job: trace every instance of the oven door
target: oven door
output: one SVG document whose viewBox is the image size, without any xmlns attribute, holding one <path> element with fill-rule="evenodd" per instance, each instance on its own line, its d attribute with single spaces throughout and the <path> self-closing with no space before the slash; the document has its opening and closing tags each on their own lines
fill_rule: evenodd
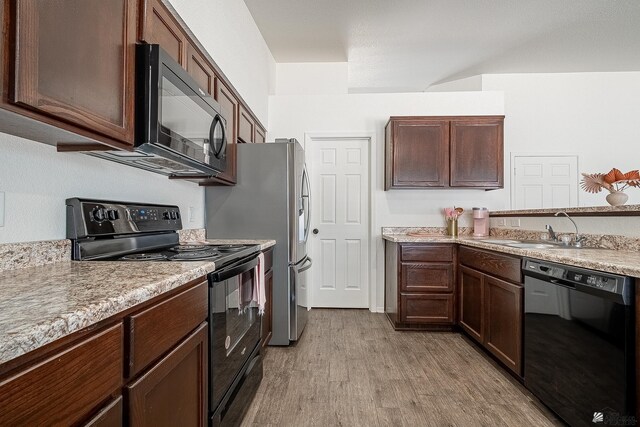
<svg viewBox="0 0 640 427">
<path fill-rule="evenodd" d="M 210 410 L 215 410 L 241 371 L 243 366 L 259 342 L 260 336 L 260 323 L 257 303 L 252 300 L 256 282 L 256 275 L 257 257 L 253 256 L 214 273 L 210 274 L 210 296 L 209 300 L 210 312 L 210 373 L 211 377 L 210 392 Z"/>
</svg>

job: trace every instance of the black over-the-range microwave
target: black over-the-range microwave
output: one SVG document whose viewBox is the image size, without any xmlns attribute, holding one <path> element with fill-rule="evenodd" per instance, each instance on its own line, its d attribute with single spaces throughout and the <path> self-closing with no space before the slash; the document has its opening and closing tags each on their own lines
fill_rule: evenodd
<svg viewBox="0 0 640 427">
<path fill-rule="evenodd" d="M 226 153 L 227 143 L 226 120 L 222 117 L 220 105 L 199 86 L 187 72 L 157 44 L 141 44 L 136 47 L 135 142 L 133 152 L 121 151 L 93 152 L 89 154 L 99 157 L 169 176 L 190 178 L 213 177 L 225 171 L 227 162 Z"/>
</svg>

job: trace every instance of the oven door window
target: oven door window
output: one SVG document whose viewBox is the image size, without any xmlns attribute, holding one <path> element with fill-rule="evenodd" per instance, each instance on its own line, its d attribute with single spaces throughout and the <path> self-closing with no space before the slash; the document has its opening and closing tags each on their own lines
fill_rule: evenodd
<svg viewBox="0 0 640 427">
<path fill-rule="evenodd" d="M 235 277 L 227 281 L 226 310 L 226 332 L 225 347 L 227 357 L 242 340 L 250 329 L 258 319 L 257 313 L 258 309 L 257 303 L 253 301 L 254 281 L 255 271 L 253 270 Z"/>
<path fill-rule="evenodd" d="M 218 135 L 214 135 L 217 121 L 215 112 L 202 98 L 205 94 L 198 94 L 169 70 L 165 67 L 160 81 L 158 118 L 160 130 L 159 135 L 159 143 L 177 152 L 194 159 L 207 163 L 215 153 L 212 141 Z"/>
</svg>

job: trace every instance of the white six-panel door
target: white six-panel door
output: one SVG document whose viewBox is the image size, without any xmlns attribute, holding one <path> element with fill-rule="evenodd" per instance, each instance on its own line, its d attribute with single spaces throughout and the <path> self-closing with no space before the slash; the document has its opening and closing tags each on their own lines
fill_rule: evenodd
<svg viewBox="0 0 640 427">
<path fill-rule="evenodd" d="M 368 308 L 369 283 L 368 272 L 369 247 L 369 139 L 314 139 L 307 150 L 311 149 L 312 159 L 312 228 L 319 232 L 310 236 L 313 252 L 314 264 L 311 294 L 313 307 L 360 308 Z"/>
<path fill-rule="evenodd" d="M 513 178 L 512 209 L 526 209 L 568 207 L 578 206 L 578 183 L 577 156 L 533 156 L 519 155 L 513 157 Z"/>
</svg>

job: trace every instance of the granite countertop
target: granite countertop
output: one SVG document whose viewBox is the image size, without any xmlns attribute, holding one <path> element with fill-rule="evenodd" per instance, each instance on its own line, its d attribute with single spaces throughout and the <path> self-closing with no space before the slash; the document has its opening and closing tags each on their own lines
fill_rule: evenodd
<svg viewBox="0 0 640 427">
<path fill-rule="evenodd" d="M 640 216 L 640 205 L 630 205 L 614 206 L 605 205 L 601 206 L 579 207 L 556 208 L 534 209 L 503 210 L 497 211 L 490 211 L 490 217 L 508 217 L 531 216 L 552 216 L 558 212 L 563 211 L 574 216 Z"/>
<path fill-rule="evenodd" d="M 514 248 L 494 243 L 487 243 L 480 240 L 489 240 L 493 238 L 476 238 L 464 236 L 455 238 L 448 236 L 412 236 L 407 234 L 393 233 L 383 233 L 383 238 L 388 241 L 397 242 L 449 243 L 457 243 L 462 245 L 495 251 L 520 256 L 555 262 L 617 274 L 636 277 L 640 277 L 640 252 L 605 249 L 524 249 Z M 502 237 L 494 240 L 502 240 L 506 238 Z"/>
<path fill-rule="evenodd" d="M 141 262 L 131 263 L 99 261 L 63 261 L 49 264 L 3 271 L 0 277 L 0 365 L 10 360 L 137 305 L 207 274 L 215 270 L 215 263 L 204 261 L 178 262 Z M 276 244 L 275 240 L 244 240 L 219 239 L 208 241 L 216 244 L 245 243 L 259 244 L 262 251 Z"/>
</svg>

